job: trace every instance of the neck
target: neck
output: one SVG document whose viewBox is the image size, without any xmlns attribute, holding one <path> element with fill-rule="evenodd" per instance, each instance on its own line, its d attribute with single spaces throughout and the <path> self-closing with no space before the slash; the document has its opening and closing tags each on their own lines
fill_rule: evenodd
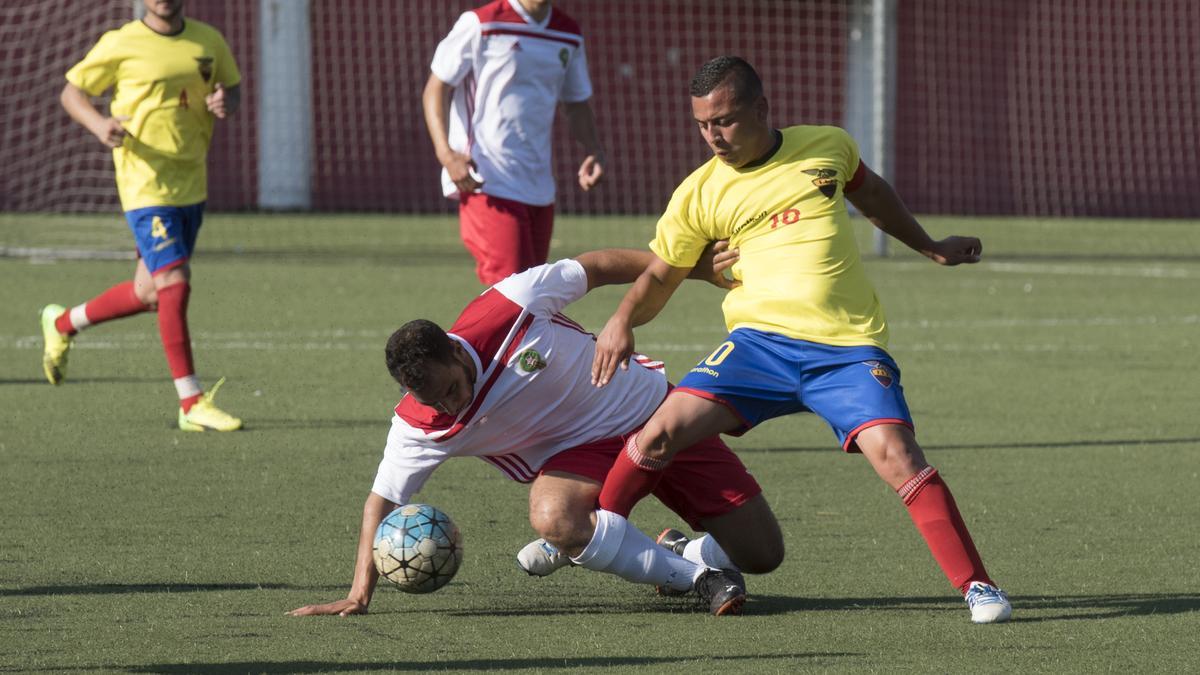
<svg viewBox="0 0 1200 675">
<path fill-rule="evenodd" d="M 164 18 L 148 12 L 143 19 L 143 23 L 154 32 L 164 35 L 171 35 L 182 31 L 184 24 L 184 19 L 181 11 L 169 18 Z"/>
<path fill-rule="evenodd" d="M 519 3 L 536 22 L 542 22 L 548 15 L 552 6 L 549 1 L 529 0 L 518 0 Z"/>
</svg>

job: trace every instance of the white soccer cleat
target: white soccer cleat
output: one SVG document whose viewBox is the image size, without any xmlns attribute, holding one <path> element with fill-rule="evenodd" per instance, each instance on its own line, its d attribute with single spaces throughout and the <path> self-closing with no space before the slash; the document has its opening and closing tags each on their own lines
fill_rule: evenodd
<svg viewBox="0 0 1200 675">
<path fill-rule="evenodd" d="M 1005 592 L 998 588 L 982 582 L 973 582 L 969 585 L 965 599 L 970 609 L 972 622 L 977 624 L 1000 623 L 1008 621 L 1012 613 L 1012 607 Z"/>
<path fill-rule="evenodd" d="M 559 569 L 573 564 L 568 556 L 544 539 L 538 538 L 525 546 L 517 553 L 517 560 L 519 567 L 531 576 L 545 577 Z"/>
</svg>

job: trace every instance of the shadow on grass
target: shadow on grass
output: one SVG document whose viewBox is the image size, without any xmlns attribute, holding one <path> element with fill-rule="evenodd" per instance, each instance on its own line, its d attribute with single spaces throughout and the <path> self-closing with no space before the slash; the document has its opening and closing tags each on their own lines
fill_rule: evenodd
<svg viewBox="0 0 1200 675">
<path fill-rule="evenodd" d="M 618 656 L 611 657 L 450 659 L 429 661 L 355 662 L 329 661 L 253 661 L 218 663 L 208 662 L 150 664 L 142 666 L 105 666 L 66 668 L 55 670 L 102 671 L 133 673 L 215 673 L 220 674 L 273 673 L 373 672 L 377 671 L 422 672 L 492 670 L 572 670 L 603 667 L 678 667 L 690 664 L 720 662 L 723 668 L 738 668 L 739 662 L 772 660 L 781 668 L 788 661 L 820 661 L 851 657 L 860 657 L 866 654 L 835 652 L 798 652 L 785 654 L 690 657 Z"/>
<path fill-rule="evenodd" d="M 1200 444 L 1200 437 L 1184 438 L 1088 440 L 1060 441 L 1056 442 L 990 443 L 948 444 L 921 444 L 924 450 L 983 450 L 1006 449 L 1070 448 L 1137 446 Z M 738 453 L 785 453 L 841 451 L 838 447 L 832 443 L 826 446 L 811 446 L 733 449 Z"/>
<path fill-rule="evenodd" d="M 289 584 L 267 583 L 206 583 L 190 584 L 185 583 L 119 584 L 104 584 L 52 585 L 0 589 L 0 597 L 76 595 L 99 595 L 145 593 L 185 593 L 260 590 L 296 590 L 326 592 L 344 590 L 343 586 L 301 586 Z"/>
<path fill-rule="evenodd" d="M 337 429 L 366 428 L 385 429 L 389 428 L 389 421 L 383 417 L 377 417 L 370 419 L 334 419 L 296 418 L 268 418 L 254 417 L 246 420 L 246 430 L 255 431 L 309 429 Z"/>
<path fill-rule="evenodd" d="M 1010 596 L 1014 606 L 1014 623 L 1023 622 L 1033 623 L 1049 621 L 1108 618 L 1131 616 L 1183 614 L 1200 611 L 1200 593 L 1182 594 L 1119 594 L 1084 596 Z M 845 598 L 800 598 L 784 596 L 752 595 L 745 612 L 752 615 L 770 615 L 820 611 L 849 611 L 858 610 L 945 611 L 966 612 L 964 605 L 951 597 Z"/>
<path fill-rule="evenodd" d="M 160 383 L 166 378 L 144 377 L 70 377 L 63 386 L 83 384 L 111 384 L 116 383 L 120 384 L 133 383 L 137 384 L 146 383 Z M 45 377 L 40 378 L 0 379 L 0 385 L 33 385 L 50 386 Z"/>
</svg>

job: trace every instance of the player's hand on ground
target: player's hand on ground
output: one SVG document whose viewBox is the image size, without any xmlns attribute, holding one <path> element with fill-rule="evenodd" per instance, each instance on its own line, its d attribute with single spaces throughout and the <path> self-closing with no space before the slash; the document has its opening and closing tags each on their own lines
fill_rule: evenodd
<svg viewBox="0 0 1200 675">
<path fill-rule="evenodd" d="M 975 237 L 951 236 L 935 243 L 928 255 L 932 260 L 942 265 L 952 266 L 964 263 L 976 263 L 981 259 L 982 251 L 981 241 Z"/>
<path fill-rule="evenodd" d="M 123 123 L 129 120 L 130 116 L 116 116 L 105 118 L 102 126 L 94 131 L 95 136 L 106 146 L 112 148 L 117 148 L 121 146 L 127 133 L 123 125 Z"/>
<path fill-rule="evenodd" d="M 463 153 L 451 152 L 443 163 L 448 173 L 450 180 L 454 183 L 461 194 L 469 194 L 473 193 L 482 186 L 483 182 L 480 178 L 470 157 Z"/>
<path fill-rule="evenodd" d="M 589 191 L 593 187 L 599 183 L 604 173 L 604 160 L 603 155 L 592 154 L 586 157 L 581 164 L 578 173 L 578 179 L 580 187 L 585 191 Z"/>
<path fill-rule="evenodd" d="M 331 615 L 344 616 L 368 613 L 367 606 L 351 599 L 344 599 L 339 601 L 325 604 L 309 605 L 295 609 L 286 614 L 293 616 L 308 616 Z"/>
<path fill-rule="evenodd" d="M 612 316 L 598 337 L 592 369 L 592 384 L 599 387 L 606 385 L 613 377 L 618 367 L 624 370 L 628 370 L 628 361 L 634 350 L 634 337 L 632 328 L 626 321 Z"/>
<path fill-rule="evenodd" d="M 228 115 L 226 90 L 221 83 L 217 83 L 214 92 L 206 96 L 206 105 L 208 110 L 219 119 L 223 119 Z"/>
<path fill-rule="evenodd" d="M 731 290 L 740 286 L 740 281 L 726 276 L 725 271 L 733 266 L 740 258 L 739 249 L 730 249 L 728 240 L 719 240 L 709 244 L 702 253 L 690 276 L 695 279 L 700 279 L 727 290 Z"/>
</svg>

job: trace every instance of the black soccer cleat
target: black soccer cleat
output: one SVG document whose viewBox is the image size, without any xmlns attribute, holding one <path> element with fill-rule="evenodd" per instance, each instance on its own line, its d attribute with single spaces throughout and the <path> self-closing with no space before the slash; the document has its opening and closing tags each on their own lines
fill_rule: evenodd
<svg viewBox="0 0 1200 675">
<path fill-rule="evenodd" d="M 672 528 L 665 528 L 658 536 L 656 540 L 656 544 L 674 552 L 678 555 L 682 556 L 686 546 L 691 540 L 682 532 Z"/>
<path fill-rule="evenodd" d="M 743 576 L 737 571 L 711 569 L 704 572 L 696 581 L 694 585 L 696 592 L 702 601 L 708 603 L 710 613 L 715 616 L 735 616 L 741 614 L 747 595 Z"/>
<path fill-rule="evenodd" d="M 690 540 L 683 532 L 672 528 L 667 528 L 662 531 L 656 540 L 656 544 L 682 557 L 685 547 Z M 687 591 L 678 591 L 666 586 L 656 586 L 655 588 L 658 595 L 666 597 L 672 597 L 686 595 Z"/>
</svg>

